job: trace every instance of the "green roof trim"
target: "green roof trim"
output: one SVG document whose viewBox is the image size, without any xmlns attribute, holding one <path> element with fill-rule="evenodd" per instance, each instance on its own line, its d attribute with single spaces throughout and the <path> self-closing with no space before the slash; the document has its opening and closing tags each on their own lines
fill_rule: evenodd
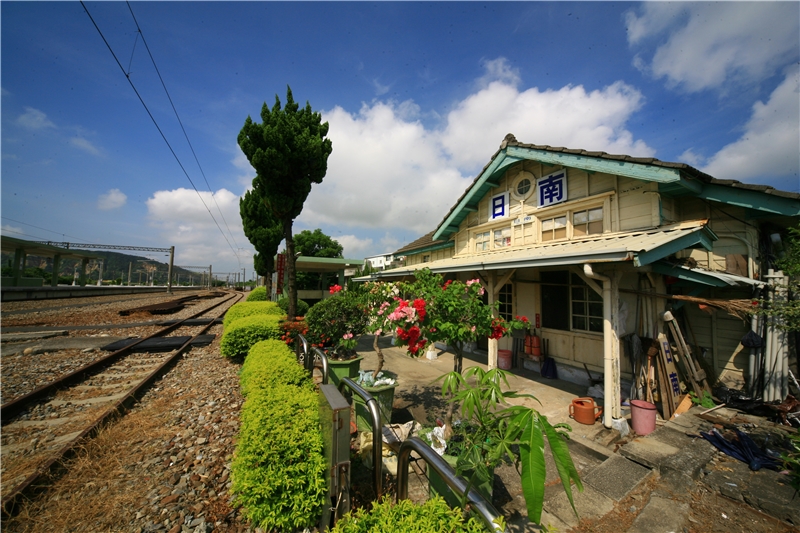
<svg viewBox="0 0 800 533">
<path fill-rule="evenodd" d="M 403 254 L 404 255 L 418 255 L 427 252 L 436 251 L 441 249 L 452 248 L 456 245 L 453 240 L 443 242 L 439 242 L 420 248 L 412 250 Z"/>
<path fill-rule="evenodd" d="M 524 159 L 555 165 L 567 166 L 587 171 L 600 172 L 657 182 L 669 183 L 681 181 L 680 170 L 626 161 L 606 159 L 597 157 L 592 157 L 581 154 L 575 154 L 509 146 L 506 150 L 509 155 Z"/>
<path fill-rule="evenodd" d="M 653 272 L 674 277 L 688 282 L 697 283 L 708 286 L 719 287 L 727 287 L 730 285 L 723 280 L 697 271 L 678 268 L 663 262 L 656 262 L 651 265 Z M 697 294 L 691 294 L 689 295 L 697 296 Z M 692 292 L 696 292 L 700 289 L 698 289 Z"/>
<path fill-rule="evenodd" d="M 709 251 L 712 250 L 712 243 L 719 238 L 710 230 L 704 226 L 690 233 L 650 250 L 643 250 L 637 253 L 634 259 L 634 266 L 639 267 L 647 265 L 671 255 L 679 251 L 699 245 Z"/>
<path fill-rule="evenodd" d="M 471 208 L 476 209 L 479 202 L 493 187 L 491 178 L 508 167 L 523 160 L 525 157 L 519 157 L 500 152 L 481 174 L 464 194 L 457 205 L 450 213 L 448 217 L 442 222 L 434 233 L 432 240 L 438 240 L 445 239 L 457 231 L 457 229 L 470 211 L 464 208 Z"/>
<path fill-rule="evenodd" d="M 754 192 L 744 189 L 712 184 L 705 184 L 697 196 L 705 200 L 715 201 L 727 204 L 769 213 L 787 216 L 800 216 L 800 201 L 793 199 L 770 194 L 760 194 L 756 196 Z"/>
</svg>

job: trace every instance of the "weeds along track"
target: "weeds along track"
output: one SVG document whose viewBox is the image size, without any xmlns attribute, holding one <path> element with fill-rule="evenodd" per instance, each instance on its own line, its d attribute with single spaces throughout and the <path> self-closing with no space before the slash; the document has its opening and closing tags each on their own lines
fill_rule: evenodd
<svg viewBox="0 0 800 533">
<path fill-rule="evenodd" d="M 72 455 L 77 446 L 93 436 L 102 426 L 121 414 L 146 391 L 148 387 L 166 373 L 199 337 L 211 329 L 232 305 L 243 298 L 242 293 L 219 293 L 216 298 L 201 301 L 201 309 L 165 327 L 118 350 L 103 356 L 44 385 L 38 387 L 2 405 L 2 477 L 0 485 L 3 517 L 11 515 L 20 501 L 46 486 L 50 477 L 60 474 L 61 462 Z M 179 348 L 169 351 L 144 351 L 139 345 L 158 343 L 166 337 L 188 336 Z"/>
</svg>

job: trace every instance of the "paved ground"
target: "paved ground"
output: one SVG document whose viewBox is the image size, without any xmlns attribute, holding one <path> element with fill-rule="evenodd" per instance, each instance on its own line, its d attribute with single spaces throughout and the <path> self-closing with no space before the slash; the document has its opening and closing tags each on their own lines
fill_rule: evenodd
<svg viewBox="0 0 800 533">
<path fill-rule="evenodd" d="M 785 528 L 800 524 L 800 499 L 784 477 L 771 470 L 750 471 L 747 466 L 721 454 L 710 443 L 699 437 L 699 431 L 708 431 L 712 424 L 695 416 L 704 410 L 696 407 L 670 422 L 660 421 L 656 431 L 645 437 L 630 435 L 625 440 L 614 430 L 605 429 L 600 422 L 590 425 L 580 424 L 569 418 L 569 406 L 574 398 L 586 396 L 586 387 L 563 381 L 546 379 L 531 371 L 515 369 L 509 380 L 511 389 L 534 395 L 541 404 L 525 400 L 553 423 L 566 422 L 573 427 L 570 450 L 584 485 L 584 492 L 572 491 L 580 519 L 600 520 L 615 509 L 632 494 L 637 504 L 630 507 L 630 519 L 624 527 L 621 523 L 614 531 L 642 532 L 699 531 L 691 514 L 691 498 L 698 490 L 714 492 L 779 520 Z M 430 425 L 443 416 L 446 408 L 437 378 L 453 369 L 453 354 L 444 353 L 435 361 L 409 358 L 402 349 L 392 347 L 389 339 L 381 339 L 386 369 L 399 374 L 399 385 L 395 395 L 394 412 L 395 421 L 403 422 L 411 418 Z M 539 531 L 539 527 L 528 523 L 518 477 L 512 467 L 509 472 L 496 471 L 494 503 L 509 520 L 510 531 Z M 550 460 L 542 523 L 563 532 L 580 526 Z M 364 355 L 361 370 L 376 368 L 377 357 L 371 346 L 371 339 L 363 338 L 358 351 Z M 483 364 L 487 356 L 470 355 L 464 359 L 464 368 Z M 782 433 L 766 420 L 753 418 L 752 423 Z M 722 408 L 714 413 L 721 418 L 736 416 L 738 412 Z M 730 523 L 725 531 L 756 531 Z"/>
</svg>

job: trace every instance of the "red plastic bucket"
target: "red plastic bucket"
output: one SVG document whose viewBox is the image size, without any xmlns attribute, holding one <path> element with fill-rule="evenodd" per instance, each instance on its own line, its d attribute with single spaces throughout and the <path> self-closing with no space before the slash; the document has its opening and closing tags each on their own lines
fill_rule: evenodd
<svg viewBox="0 0 800 533">
<path fill-rule="evenodd" d="M 631 400 L 631 423 L 633 431 L 638 435 L 647 435 L 655 430 L 657 410 L 655 404 L 640 400 Z"/>
<path fill-rule="evenodd" d="M 498 368 L 505 370 L 510 370 L 512 366 L 512 350 L 498 350 Z"/>
</svg>

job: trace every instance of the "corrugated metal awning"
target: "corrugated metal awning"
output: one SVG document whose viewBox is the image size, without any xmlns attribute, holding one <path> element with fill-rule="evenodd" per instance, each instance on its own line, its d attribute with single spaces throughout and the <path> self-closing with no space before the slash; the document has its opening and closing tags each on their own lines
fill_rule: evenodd
<svg viewBox="0 0 800 533">
<path fill-rule="evenodd" d="M 411 275 L 417 270 L 428 268 L 435 273 L 445 273 L 539 267 L 565 266 L 587 263 L 617 262 L 630 261 L 637 267 L 647 265 L 683 249 L 699 245 L 711 250 L 711 243 L 718 238 L 706 225 L 706 220 L 630 232 L 600 234 L 586 239 L 537 244 L 533 246 L 466 257 L 453 258 L 378 272 L 354 280 L 359 281 L 400 278 Z"/>
</svg>

